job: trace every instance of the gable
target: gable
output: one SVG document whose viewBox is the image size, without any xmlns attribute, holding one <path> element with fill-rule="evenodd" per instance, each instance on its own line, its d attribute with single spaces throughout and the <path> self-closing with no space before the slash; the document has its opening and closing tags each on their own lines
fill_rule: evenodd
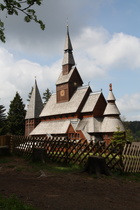
<svg viewBox="0 0 140 210">
<path fill-rule="evenodd" d="M 75 85 L 82 86 L 83 82 L 79 73 L 76 67 L 75 67 L 73 72 L 72 72 L 71 76 L 69 80 L 70 84 L 72 83 L 76 83 L 73 85 Z M 78 85 L 78 84 L 79 84 L 80 85 Z"/>
<path fill-rule="evenodd" d="M 105 109 L 106 105 L 107 104 L 105 99 L 102 93 L 100 92 L 94 92 L 90 93 L 90 94 L 81 112 L 82 113 L 93 113 L 93 114 L 95 117 L 102 116 Z"/>
<path fill-rule="evenodd" d="M 73 78 L 75 77 L 76 78 L 78 83 L 81 83 L 82 86 L 83 82 L 79 73 L 78 72 L 76 67 L 72 67 L 72 68 L 68 74 L 64 75 L 63 74 L 61 71 L 60 77 L 59 75 L 57 82 L 56 80 L 56 86 L 60 85 L 61 84 L 67 83 L 71 81 L 77 81 Z"/>
<path fill-rule="evenodd" d="M 94 109 L 93 111 L 94 117 L 99 117 L 103 116 L 104 111 L 106 107 L 107 103 L 102 93 L 101 93 L 98 99 Z"/>
</svg>

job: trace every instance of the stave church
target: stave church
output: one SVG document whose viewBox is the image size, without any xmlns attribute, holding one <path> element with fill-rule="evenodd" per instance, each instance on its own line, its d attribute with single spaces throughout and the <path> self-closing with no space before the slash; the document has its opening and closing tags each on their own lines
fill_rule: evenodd
<svg viewBox="0 0 140 210">
<path fill-rule="evenodd" d="M 89 85 L 83 85 L 83 81 L 76 66 L 73 54 L 73 50 L 69 33 L 69 29 L 67 25 L 67 31 L 65 43 L 64 48 L 64 52 L 62 64 L 62 69 L 58 78 L 56 82 L 56 93 L 53 93 L 48 101 L 44 107 L 42 101 L 39 91 L 36 80 L 34 85 L 29 104 L 27 110 L 25 118 L 25 136 L 52 136 L 67 137 L 70 139 L 84 139 L 96 141 L 105 141 L 109 143 L 111 139 L 114 132 L 119 130 L 125 133 L 125 130 L 122 122 L 120 118 L 120 112 L 115 102 L 116 100 L 112 90 L 112 84 L 109 84 L 109 92 L 107 100 L 105 98 L 102 92 L 103 91 L 93 92 Z"/>
</svg>

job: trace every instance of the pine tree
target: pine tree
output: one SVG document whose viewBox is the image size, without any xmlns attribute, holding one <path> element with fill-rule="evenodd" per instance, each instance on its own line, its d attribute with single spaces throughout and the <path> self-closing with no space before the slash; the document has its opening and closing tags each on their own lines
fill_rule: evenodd
<svg viewBox="0 0 140 210">
<path fill-rule="evenodd" d="M 5 107 L 2 105 L 0 105 L 0 135 L 5 135 L 6 133 L 6 115 L 5 111 L 6 111 Z"/>
<path fill-rule="evenodd" d="M 30 101 L 33 90 L 33 87 L 32 87 L 30 92 L 29 92 L 27 101 L 29 102 Z"/>
<path fill-rule="evenodd" d="M 124 132 L 120 131 L 119 127 L 117 131 L 113 133 L 112 142 L 114 142 L 116 144 L 123 144 L 127 141 L 126 140 Z"/>
<path fill-rule="evenodd" d="M 45 92 L 43 94 L 44 104 L 46 104 L 52 94 L 50 90 L 47 88 Z"/>
<path fill-rule="evenodd" d="M 22 99 L 17 91 L 16 94 L 13 100 L 11 101 L 8 114 L 7 121 L 7 125 L 8 133 L 15 135 L 24 135 L 25 121 L 24 122 L 25 116 L 25 105 L 23 103 Z"/>
</svg>

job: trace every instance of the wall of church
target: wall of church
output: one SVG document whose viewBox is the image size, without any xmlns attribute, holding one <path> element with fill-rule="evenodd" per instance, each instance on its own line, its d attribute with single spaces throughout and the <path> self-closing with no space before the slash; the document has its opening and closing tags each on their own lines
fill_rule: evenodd
<svg viewBox="0 0 140 210">
<path fill-rule="evenodd" d="M 63 85 L 59 85 L 56 87 L 57 99 L 57 103 L 65 102 L 69 100 L 69 97 L 68 84 L 61 84 Z"/>
<path fill-rule="evenodd" d="M 29 135 L 36 126 L 40 123 L 40 119 L 29 119 L 25 120 L 25 136 L 29 136 Z"/>
</svg>

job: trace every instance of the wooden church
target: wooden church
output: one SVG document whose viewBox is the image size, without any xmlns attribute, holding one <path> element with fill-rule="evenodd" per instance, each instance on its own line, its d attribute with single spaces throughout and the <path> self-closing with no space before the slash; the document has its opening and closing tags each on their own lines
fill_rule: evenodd
<svg viewBox="0 0 140 210">
<path fill-rule="evenodd" d="M 110 83 L 109 89 L 109 93 L 107 101 L 101 91 L 92 92 L 90 85 L 83 86 L 83 81 L 75 65 L 73 54 L 73 50 L 69 34 L 68 26 L 65 44 L 64 49 L 64 53 L 62 65 L 62 70 L 59 77 L 56 82 L 56 93 L 52 94 L 44 108 L 42 102 L 36 80 L 34 86 L 29 104 L 27 110 L 25 120 L 25 135 L 38 136 L 54 136 L 67 137 L 71 139 L 84 139 L 98 141 L 105 140 L 103 141 L 109 142 L 114 132 L 119 130 L 125 132 L 124 127 L 120 118 L 120 113 L 115 103 L 115 99 L 114 95 L 112 91 L 112 86 Z"/>
</svg>

